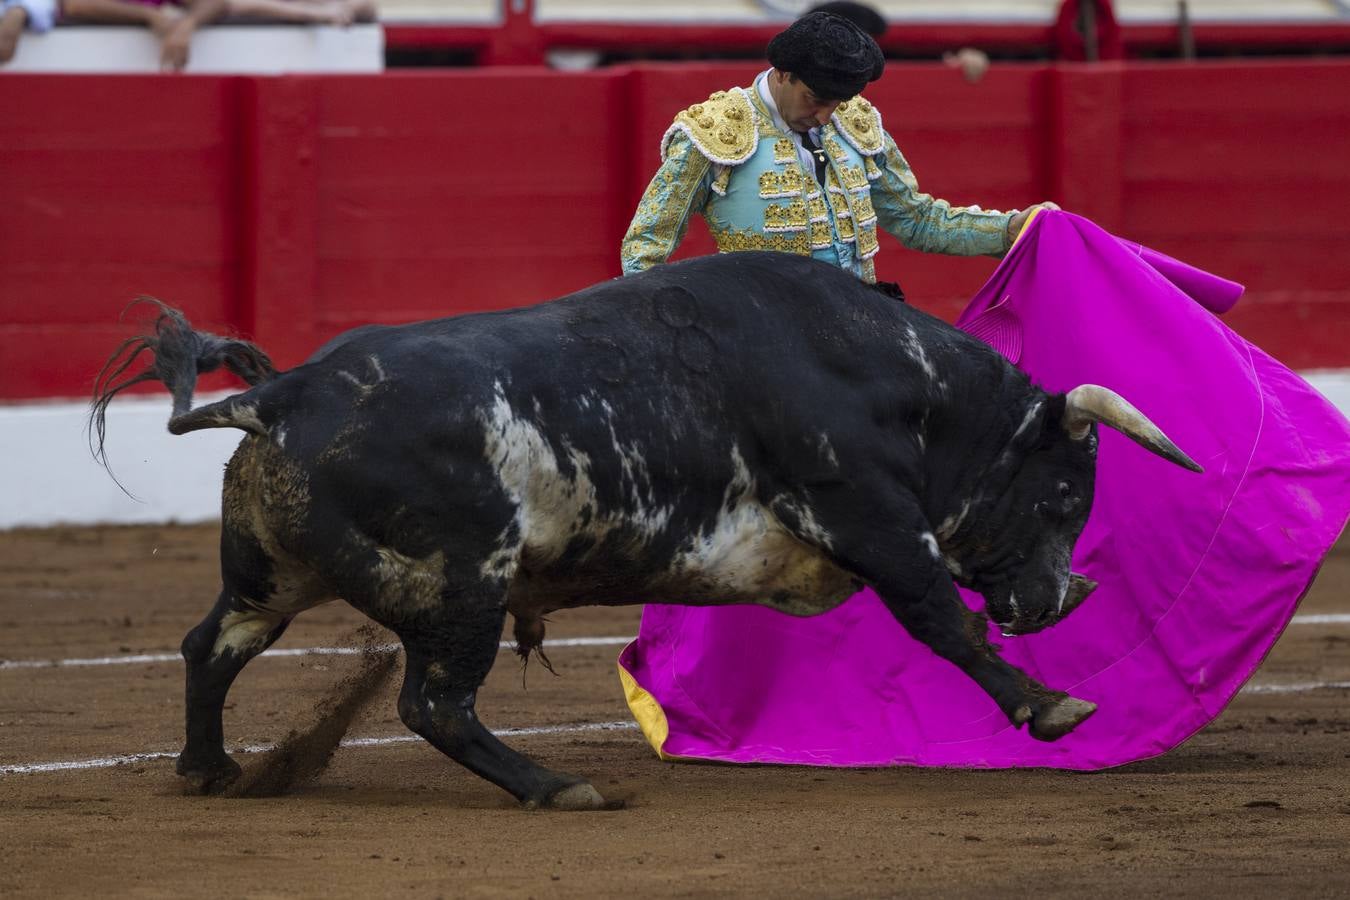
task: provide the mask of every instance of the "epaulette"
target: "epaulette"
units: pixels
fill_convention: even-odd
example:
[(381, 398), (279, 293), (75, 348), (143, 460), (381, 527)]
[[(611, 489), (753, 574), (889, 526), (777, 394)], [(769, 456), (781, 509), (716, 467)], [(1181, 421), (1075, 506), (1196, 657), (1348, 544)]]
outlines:
[(676, 115), (673, 123), (662, 138), (660, 151), (664, 157), (669, 140), (676, 131), (683, 132), (701, 154), (714, 163), (733, 166), (745, 162), (756, 151), (758, 140), (755, 114), (750, 100), (741, 87), (712, 94), (708, 100), (692, 106)]
[(832, 117), (836, 129), (861, 153), (866, 156), (878, 154), (884, 151), (884, 134), (880, 112), (863, 97), (859, 96), (838, 105)]

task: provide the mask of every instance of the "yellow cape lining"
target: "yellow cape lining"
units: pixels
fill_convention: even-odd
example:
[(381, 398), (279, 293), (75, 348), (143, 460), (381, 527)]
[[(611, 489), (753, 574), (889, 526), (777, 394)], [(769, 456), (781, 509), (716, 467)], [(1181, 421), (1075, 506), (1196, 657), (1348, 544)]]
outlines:
[(664, 712), (656, 699), (638, 684), (634, 677), (620, 663), (616, 664), (629, 708), (645, 737), (661, 759), (667, 760), (680, 758), (666, 754), (662, 749), (669, 736), (669, 726)]

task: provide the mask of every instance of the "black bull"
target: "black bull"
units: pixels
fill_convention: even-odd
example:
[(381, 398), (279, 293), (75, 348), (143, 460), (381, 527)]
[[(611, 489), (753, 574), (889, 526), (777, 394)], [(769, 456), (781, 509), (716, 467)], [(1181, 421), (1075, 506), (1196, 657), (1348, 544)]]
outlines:
[[(96, 394), (93, 422), (101, 438), (107, 400), (134, 380), (159, 379), (174, 392), (171, 432), (230, 426), (248, 432), (227, 467), (222, 501), (222, 591), (212, 612), (186, 636), (186, 741), (177, 769), (198, 790), (218, 789), (239, 774), (223, 747), (221, 709), (232, 680), (305, 609), (339, 597), (399, 635), (406, 652), (406, 674), (398, 705), (401, 720), (444, 753), (531, 805), (592, 809), (604, 801), (582, 778), (543, 769), (498, 741), (475, 717), (475, 694), (493, 663), (507, 612), (523, 656), (541, 648), (544, 614), (565, 607), (637, 603), (762, 604), (799, 616), (828, 611), (863, 585), (872, 586), (908, 632), (974, 679), (1012, 722), (1049, 741), (1071, 732), (1095, 707), (1037, 683), (1002, 660), (986, 639), (986, 618), (962, 604), (955, 583), (983, 593), (988, 615), (1011, 634), (1038, 630), (1062, 618), (1092, 587), (1068, 571), (1072, 549), (1092, 506), (1098, 421), (1114, 426), (1163, 457), (1199, 468), (1120, 397), (1094, 385), (1048, 395), (988, 346), (822, 263), (776, 254), (738, 253), (668, 265), (534, 307), (348, 332), (294, 370), (279, 373), (254, 345), (195, 332), (180, 314), (163, 307), (153, 335), (129, 340), (108, 364)], [(192, 410), (196, 375), (223, 365), (253, 385), (249, 391)], [(116, 381), (145, 348), (155, 358), (149, 371)]]

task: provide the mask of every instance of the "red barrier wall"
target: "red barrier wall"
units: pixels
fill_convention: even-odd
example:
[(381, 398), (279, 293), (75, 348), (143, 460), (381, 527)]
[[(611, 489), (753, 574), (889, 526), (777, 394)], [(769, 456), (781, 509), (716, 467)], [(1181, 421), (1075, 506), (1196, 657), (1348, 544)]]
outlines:
[[(183, 307), (199, 325), (253, 335), (285, 365), (295, 364), (322, 339), (356, 323), (403, 320), (530, 303), (618, 275), (618, 243), (638, 196), (656, 165), (658, 140), (675, 111), (719, 88), (750, 81), (758, 66), (669, 64), (570, 74), (509, 68), (319, 77), (0, 76), (0, 399), (85, 395), (102, 360), (131, 329), (116, 319), (128, 299), (146, 292)], [(869, 93), (928, 191), (956, 202), (1008, 209), (1048, 197), (1120, 234), (1247, 284), (1250, 292), (1226, 321), (1292, 367), (1350, 367), (1350, 224), (1350, 64), (1338, 62), (1107, 65), (999, 65), (973, 87), (941, 66), (894, 64)], [(993, 259), (964, 260), (913, 253), (884, 237), (879, 275), (902, 283), (915, 303), (951, 319), (993, 268)], [(711, 249), (702, 226), (692, 229), (681, 256)]]

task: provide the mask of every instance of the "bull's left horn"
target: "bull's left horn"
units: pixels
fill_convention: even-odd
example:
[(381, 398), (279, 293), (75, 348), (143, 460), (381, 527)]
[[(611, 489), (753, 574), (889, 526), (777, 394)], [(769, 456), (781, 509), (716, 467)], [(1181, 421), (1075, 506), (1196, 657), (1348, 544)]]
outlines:
[(1203, 468), (1181, 450), (1143, 414), (1122, 397), (1109, 389), (1097, 385), (1083, 384), (1068, 392), (1064, 428), (1074, 440), (1080, 440), (1086, 437), (1093, 421), (1110, 426), (1152, 452), (1168, 460), (1195, 472), (1203, 472)]

